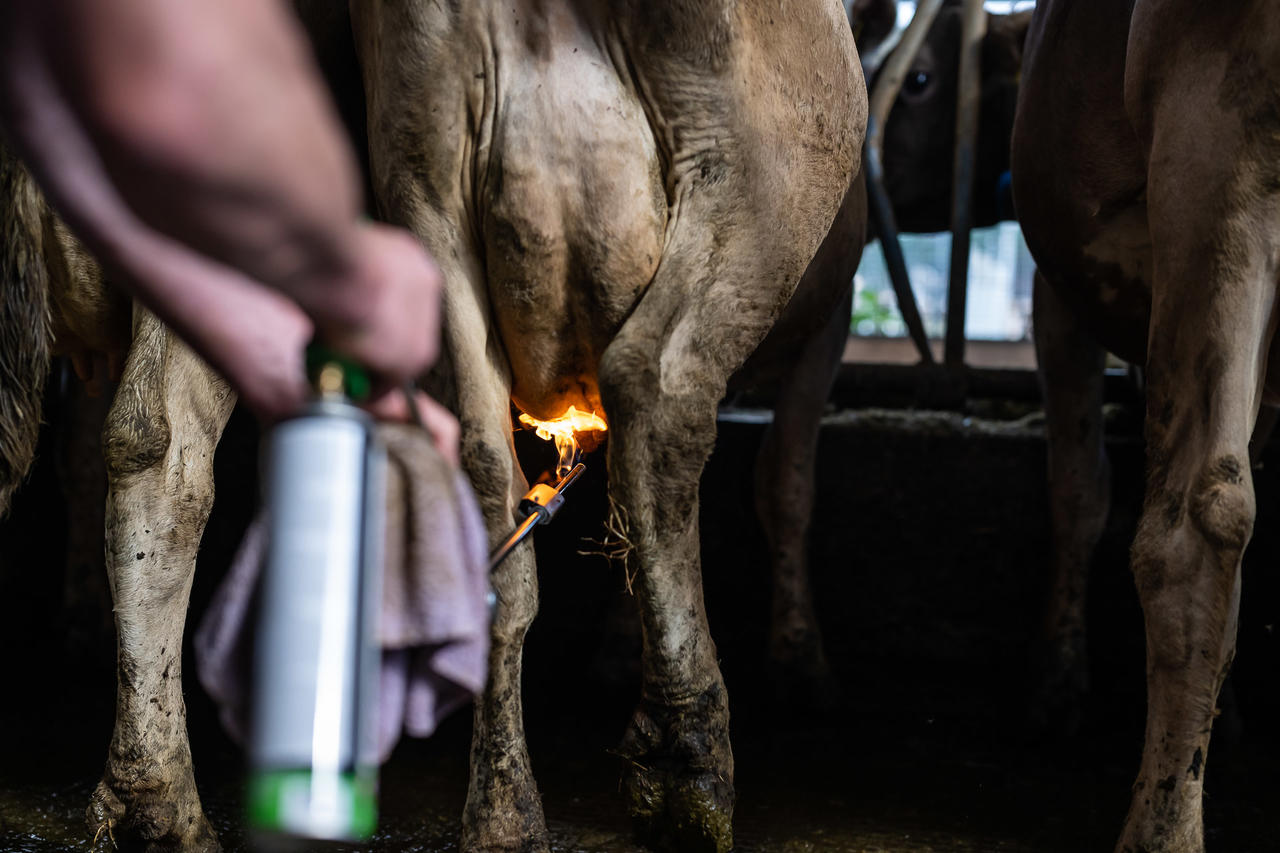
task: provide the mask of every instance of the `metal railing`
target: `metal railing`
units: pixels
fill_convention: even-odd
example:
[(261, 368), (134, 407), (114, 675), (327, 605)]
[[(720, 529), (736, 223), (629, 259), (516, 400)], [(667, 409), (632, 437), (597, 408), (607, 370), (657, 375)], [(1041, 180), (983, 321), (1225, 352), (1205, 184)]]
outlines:
[[(981, 46), (987, 25), (983, 0), (964, 0), (962, 26), (952, 196), (950, 267), (944, 352), (944, 365), (959, 372), (964, 366), (966, 305), (975, 157), (979, 121), (981, 86)], [(884, 187), (883, 158), (884, 127), (911, 65), (943, 5), (943, 0), (921, 0), (898, 44), (888, 58), (871, 93), (865, 148), (870, 219), (879, 237), (895, 295), (906, 328), (919, 353), (921, 365), (935, 364), (908, 274), (889, 197)]]

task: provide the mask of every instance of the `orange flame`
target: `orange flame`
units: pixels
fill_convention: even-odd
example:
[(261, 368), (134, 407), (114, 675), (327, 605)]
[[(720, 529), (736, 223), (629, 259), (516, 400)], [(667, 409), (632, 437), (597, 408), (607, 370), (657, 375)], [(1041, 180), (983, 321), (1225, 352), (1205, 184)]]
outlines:
[(608, 429), (606, 421), (599, 414), (580, 411), (575, 406), (571, 406), (564, 415), (549, 421), (542, 421), (523, 413), (518, 416), (521, 424), (535, 429), (537, 436), (545, 440), (554, 440), (558, 438), (572, 438), (578, 433), (604, 431)]
[(521, 424), (535, 429), (537, 436), (545, 440), (553, 440), (559, 454), (559, 462), (556, 470), (557, 476), (563, 476), (572, 466), (578, 450), (578, 434), (604, 431), (608, 429), (606, 421), (599, 414), (583, 412), (571, 405), (569, 409), (564, 415), (549, 421), (538, 420), (525, 413), (520, 413), (519, 420)]

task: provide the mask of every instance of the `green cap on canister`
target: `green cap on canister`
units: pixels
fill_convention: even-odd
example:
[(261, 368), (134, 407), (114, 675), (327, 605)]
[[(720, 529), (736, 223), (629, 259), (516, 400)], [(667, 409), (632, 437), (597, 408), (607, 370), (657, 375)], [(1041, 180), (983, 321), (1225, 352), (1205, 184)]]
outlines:
[(366, 369), (352, 358), (314, 340), (307, 348), (305, 358), (308, 380), (321, 395), (339, 393), (356, 402), (362, 402), (368, 399), (372, 392), (372, 381)]

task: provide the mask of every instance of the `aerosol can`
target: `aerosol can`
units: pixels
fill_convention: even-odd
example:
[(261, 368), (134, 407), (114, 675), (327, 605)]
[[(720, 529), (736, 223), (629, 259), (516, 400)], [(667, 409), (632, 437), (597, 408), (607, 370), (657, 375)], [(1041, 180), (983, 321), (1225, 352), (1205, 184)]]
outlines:
[(318, 394), (302, 413), (273, 427), (266, 441), (264, 463), (268, 537), (257, 624), (248, 800), (249, 822), (260, 847), (291, 847), (290, 839), (358, 841), (371, 837), (376, 822), (378, 633), (385, 497), (385, 452), (375, 438), (370, 417), (351, 402), (368, 395), (368, 378), (358, 366), (316, 347), (308, 349), (308, 371)]

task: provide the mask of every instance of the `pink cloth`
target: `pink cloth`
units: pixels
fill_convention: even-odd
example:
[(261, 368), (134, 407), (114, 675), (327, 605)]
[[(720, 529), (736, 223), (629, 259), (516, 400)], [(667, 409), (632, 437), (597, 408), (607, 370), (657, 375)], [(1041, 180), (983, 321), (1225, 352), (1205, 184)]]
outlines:
[[(382, 648), (379, 741), (380, 758), (385, 761), (403, 731), (418, 737), (430, 736), (442, 718), (468, 702), (483, 689), (486, 680), (489, 632), (487, 535), (477, 506), (466, 479), (442, 460), (421, 428), (385, 423), (377, 429), (388, 450), (387, 534), (380, 633)], [(251, 661), (252, 607), (265, 552), (265, 524), (261, 516), (251, 524), (230, 569), (209, 606), (194, 639), (198, 677), (220, 709), (220, 719), (232, 736), (243, 742), (247, 727)]]

